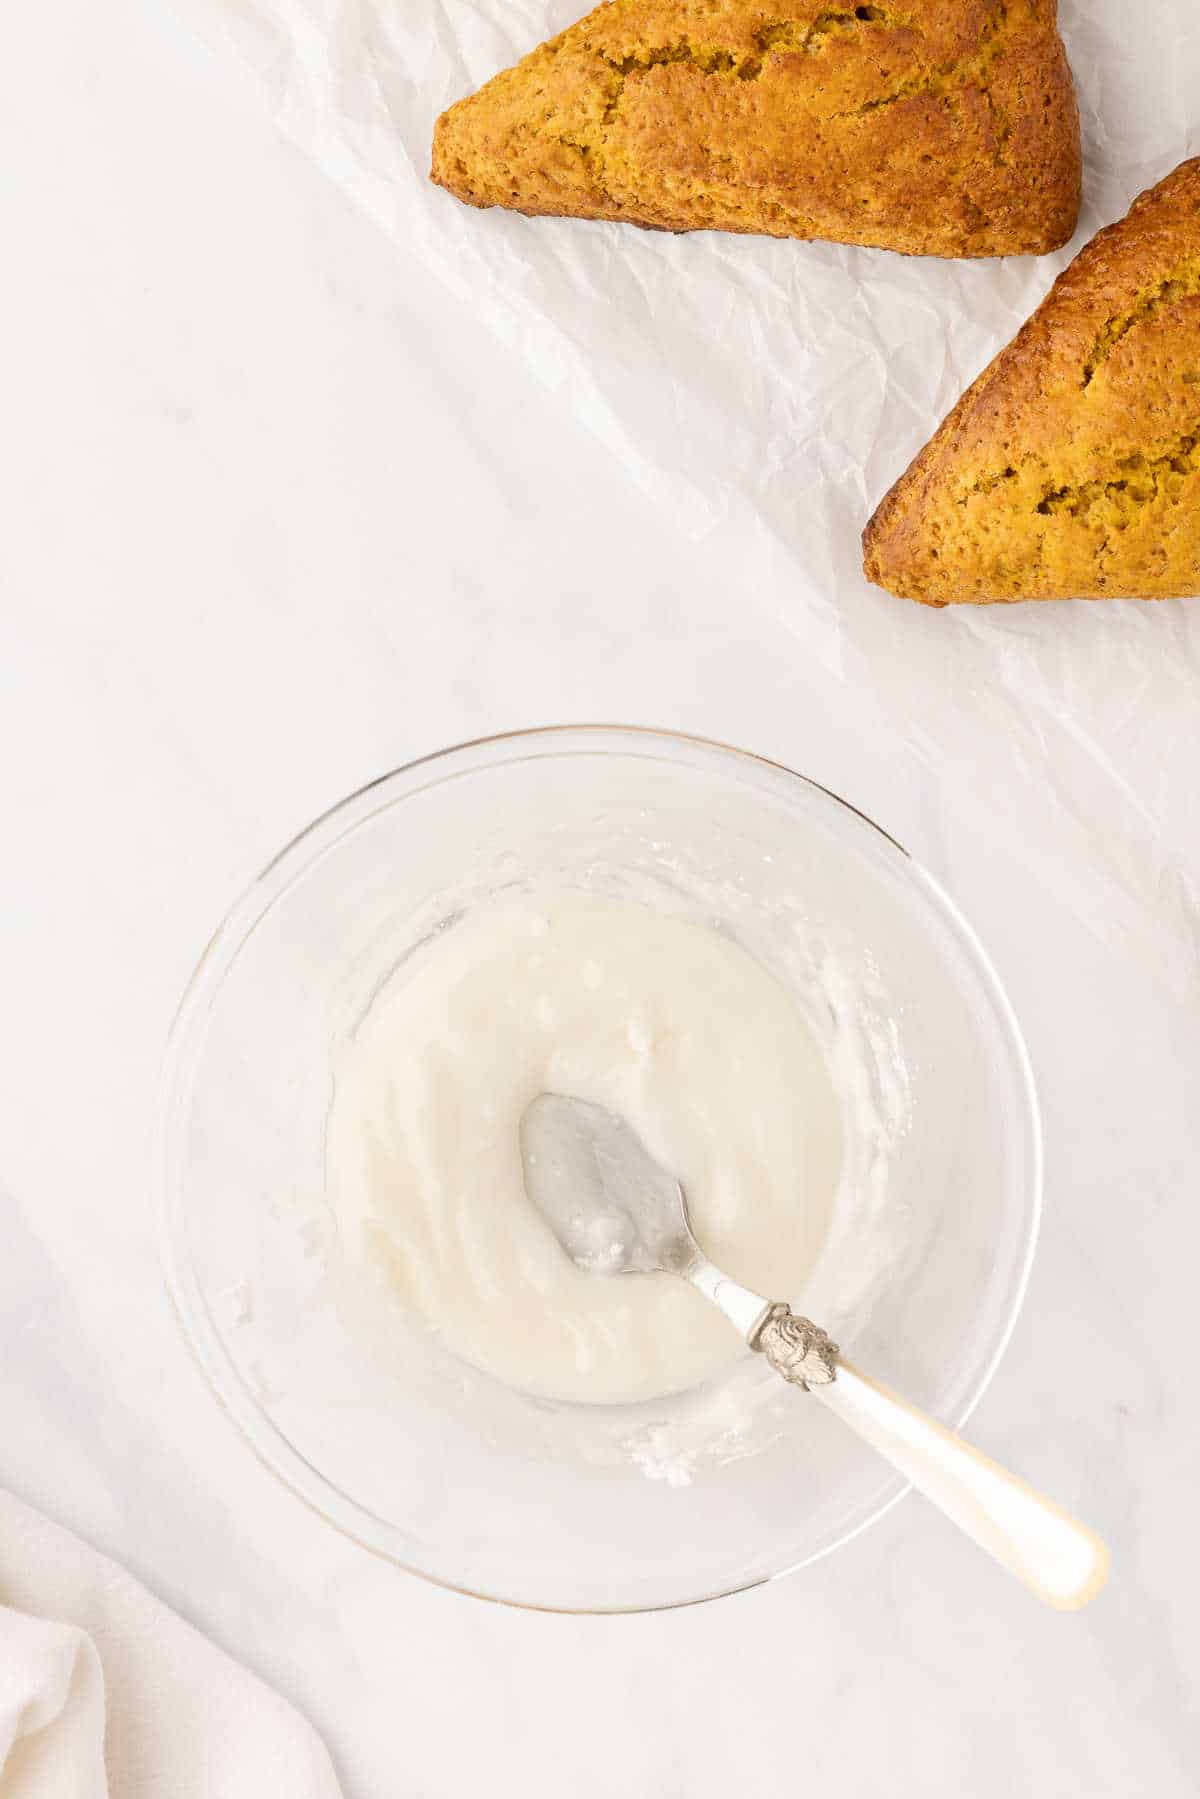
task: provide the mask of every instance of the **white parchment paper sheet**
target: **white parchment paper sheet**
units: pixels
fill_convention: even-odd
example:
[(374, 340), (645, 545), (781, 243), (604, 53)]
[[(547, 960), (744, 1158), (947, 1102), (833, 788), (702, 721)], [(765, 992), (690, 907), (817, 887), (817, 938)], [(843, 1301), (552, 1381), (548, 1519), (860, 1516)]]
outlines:
[[(936, 758), (954, 746), (940, 773), (948, 791), (987, 796), (988, 831), (1018, 856), (1025, 830), (1012, 765), (1035, 767), (1061, 800), (1062, 879), (1079, 858), (1099, 877), (1100, 906), (1090, 878), (1080, 902), (1091, 929), (1128, 938), (1130, 953), (1175, 989), (1197, 966), (1200, 813), (1191, 799), (1200, 706), (1200, 605), (1104, 603), (1082, 619), (1080, 605), (926, 614), (868, 587), (860, 573), (859, 532), (873, 507), (969, 381), (1014, 332), (1083, 242), (1200, 145), (1200, 11), (1193, 0), (1065, 0), (1060, 16), (1079, 91), (1085, 142), (1085, 206), (1075, 242), (1053, 257), (953, 263), (833, 246), (705, 234), (674, 236), (573, 220), (537, 220), (465, 208), (427, 180), (433, 120), (450, 103), (579, 15), (578, 0), (177, 0), (208, 42), (244, 60), (280, 128), (392, 238), (399, 281), (448, 285), (495, 331), (498, 352), (557, 395), (562, 432), (597, 436), (655, 505), (690, 537), (736, 534), (748, 595), (795, 631), (798, 652), (818, 656), (853, 689), (853, 701), (899, 717), (908, 746)], [(1148, 862), (1163, 896), (1168, 928), (1149, 942), (1135, 921)], [(1156, 724), (1144, 777), (1112, 779), (1112, 751), (1123, 741), (1137, 765), (1139, 731), (1150, 717)], [(1178, 755), (1157, 754), (1167, 720), (1178, 721)], [(1107, 828), (1098, 839), (1090, 797), (1099, 782)]]
[[(405, 262), (450, 284), (493, 328), (504, 347), (562, 399), (564, 430), (587, 428), (608, 443), (637, 482), (696, 533), (730, 513), (779, 535), (807, 566), (797, 605), (836, 611), (836, 591), (856, 569), (854, 538), (871, 506), (964, 385), (1037, 303), (1068, 256), (957, 264), (826, 245), (803, 245), (706, 233), (678, 237), (580, 221), (536, 220), (464, 208), (427, 181), (432, 127), (438, 112), (581, 13), (574, 0), (180, 0), (210, 35), (222, 31), (256, 71), (279, 125), (390, 234)], [(1087, 207), (1076, 247), (1200, 143), (1195, 94), (1200, 62), (1200, 14), (1190, 0), (1090, 0), (1065, 6), (1063, 24), (1080, 92), (1087, 152)]]

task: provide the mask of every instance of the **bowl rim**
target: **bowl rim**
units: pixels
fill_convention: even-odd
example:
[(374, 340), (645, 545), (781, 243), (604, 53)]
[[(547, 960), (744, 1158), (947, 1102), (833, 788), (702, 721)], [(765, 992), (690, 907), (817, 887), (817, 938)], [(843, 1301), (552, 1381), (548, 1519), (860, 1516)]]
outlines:
[[(726, 1598), (784, 1579), (827, 1558), (872, 1528), (914, 1489), (899, 1476), (897, 1489), (832, 1540), (778, 1569), (734, 1585), (681, 1598), (642, 1603), (554, 1605), (462, 1584), (420, 1568), (334, 1514), (308, 1489), (313, 1481), (365, 1519), (374, 1519), (385, 1531), (395, 1528), (338, 1487), (300, 1452), (254, 1397), (218, 1333), (196, 1277), (182, 1258), (173, 1225), (171, 1099), (178, 1092), (190, 1027), (211, 981), (219, 987), (245, 944), (291, 882), (263, 898), (263, 890), (300, 849), (336, 819), (358, 807), (372, 792), (472, 753), (520, 744), (539, 745), (575, 737), (637, 755), (639, 744), (689, 748), (767, 770), (816, 791), (861, 822), (906, 863), (908, 872), (954, 929), (971, 956), (1008, 1044), (1021, 1094), (1029, 1162), (1028, 1219), (1024, 1246), (1003, 1323), (988, 1359), (950, 1417), (950, 1429), (961, 1430), (982, 1400), (1008, 1347), (1025, 1300), (1040, 1234), (1044, 1203), (1044, 1143), (1036, 1085), (1028, 1051), (1012, 1003), (981, 940), (947, 892), (902, 843), (862, 809), (822, 783), (773, 758), (701, 734), (635, 724), (584, 722), (529, 726), (466, 739), (388, 769), (331, 804), (285, 842), (237, 894), (198, 957), (171, 1018), (160, 1073), (153, 1141), (153, 1167), (160, 1263), (179, 1329), (211, 1393), (261, 1464), (324, 1522), (360, 1547), (432, 1585), (468, 1597), (521, 1610), (559, 1615), (632, 1615), (678, 1610)], [(425, 789), (408, 787), (396, 804)]]

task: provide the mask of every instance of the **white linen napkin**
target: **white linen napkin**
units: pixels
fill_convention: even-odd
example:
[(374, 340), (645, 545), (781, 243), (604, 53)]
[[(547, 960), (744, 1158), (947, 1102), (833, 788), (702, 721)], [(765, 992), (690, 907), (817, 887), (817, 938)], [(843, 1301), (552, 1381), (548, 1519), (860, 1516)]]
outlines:
[(0, 1799), (212, 1799), (339, 1799), (339, 1789), (327, 1752), (309, 1725), (285, 1702), (148, 1593), (119, 1567), (5, 1493), (0, 1492)]

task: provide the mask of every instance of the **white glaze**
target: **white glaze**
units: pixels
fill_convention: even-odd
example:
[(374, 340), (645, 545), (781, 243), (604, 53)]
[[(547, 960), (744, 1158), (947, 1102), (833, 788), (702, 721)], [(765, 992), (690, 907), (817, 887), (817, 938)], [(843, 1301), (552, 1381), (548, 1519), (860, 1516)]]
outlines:
[(683, 1181), (700, 1243), (736, 1279), (777, 1296), (799, 1293), (824, 1239), (841, 1159), (838, 1109), (827, 1069), (793, 996), (740, 946), (711, 928), (640, 906), (576, 895), (482, 906), (418, 953), (381, 995), (358, 1031), (338, 1081), (327, 1137), (330, 1190), (349, 1254), (374, 1256), (404, 1304), (431, 1322), (460, 1355), (504, 1381), (532, 1392), (578, 1400), (623, 1401), (685, 1388), (716, 1372), (739, 1353), (738, 1334), (700, 1295), (669, 1275), (637, 1275), (607, 1280), (573, 1266), (526, 1197), (519, 1147), (519, 1120), (530, 1101), (545, 1090), (598, 1102), (627, 1118), (655, 1158)]

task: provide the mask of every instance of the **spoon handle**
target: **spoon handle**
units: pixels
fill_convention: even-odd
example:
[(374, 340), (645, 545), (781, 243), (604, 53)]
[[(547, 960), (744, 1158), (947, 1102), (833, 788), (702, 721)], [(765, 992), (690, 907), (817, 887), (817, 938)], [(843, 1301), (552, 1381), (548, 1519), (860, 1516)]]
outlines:
[(1107, 1548), (1095, 1534), (1025, 1483), (973, 1448), (961, 1438), (840, 1358), (835, 1382), (816, 1389), (822, 1401), (886, 1459), (978, 1545), (1025, 1584), (1039, 1599), (1060, 1610), (1074, 1610), (1086, 1604), (1102, 1589), (1110, 1566)]
[(812, 1392), (977, 1544), (1047, 1604), (1066, 1611), (1082, 1607), (1104, 1587), (1109, 1565), (1108, 1549), (1093, 1532), (949, 1430), (844, 1360), (826, 1332), (781, 1302), (769, 1303), (725, 1276), (702, 1257), (687, 1275), (742, 1331), (751, 1347), (762, 1353), (783, 1379)]

